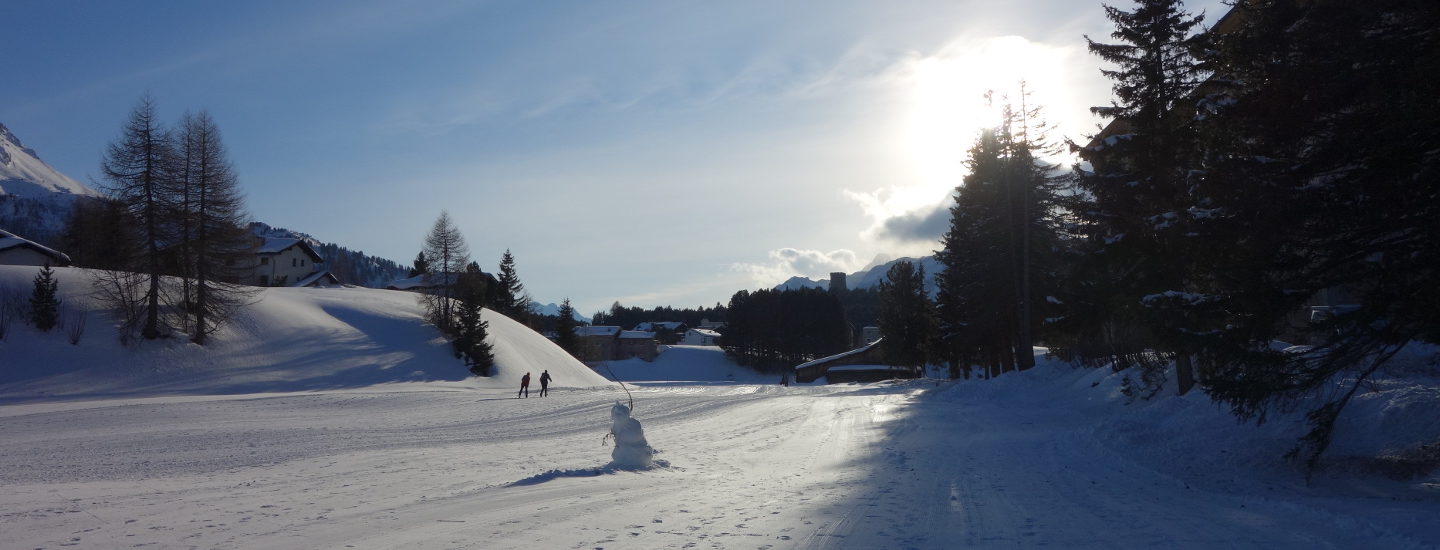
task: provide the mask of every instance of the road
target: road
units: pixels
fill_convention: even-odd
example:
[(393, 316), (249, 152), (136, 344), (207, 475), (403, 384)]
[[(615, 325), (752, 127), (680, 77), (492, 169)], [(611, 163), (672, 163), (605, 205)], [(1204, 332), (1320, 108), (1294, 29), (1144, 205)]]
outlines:
[(658, 383), (634, 387), (635, 413), (662, 464), (646, 471), (609, 471), (609, 405), (626, 396), (610, 388), (562, 392), (548, 398), (515, 399), (509, 392), (407, 389), (228, 397), (139, 399), (0, 406), (0, 548), (962, 548), (1115, 548), (1357, 548), (1434, 545), (1358, 517), (1339, 517), (1294, 499), (1207, 491), (1130, 459), (1093, 437), (1092, 418), (1055, 406), (1006, 407), (924, 383), (871, 386), (815, 387)]

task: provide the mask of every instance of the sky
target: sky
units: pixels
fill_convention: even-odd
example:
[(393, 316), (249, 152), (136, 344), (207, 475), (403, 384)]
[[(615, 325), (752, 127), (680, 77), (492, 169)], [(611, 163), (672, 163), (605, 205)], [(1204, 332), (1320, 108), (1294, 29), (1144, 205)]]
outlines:
[[(5, 73), (0, 79), (0, 120), (53, 167), (82, 182), (98, 182), (100, 157), (142, 95), (152, 95), (164, 120), (178, 120), (185, 111), (208, 111), (220, 127), (254, 219), (409, 265), (441, 210), (450, 212), (483, 269), (493, 271), (508, 248), (531, 297), (543, 303), (569, 298), (582, 314), (622, 305), (692, 307), (726, 302), (736, 290), (771, 287), (794, 275), (823, 278), (833, 271), (852, 272), (880, 259), (931, 254), (949, 221), (946, 212), (975, 132), (997, 120), (984, 91), (1013, 98), (1022, 79), (1052, 127), (1051, 139), (1082, 139), (1101, 123), (1087, 108), (1109, 102), (1109, 87), (1083, 37), (1107, 40), (1111, 28), (1099, 3), (1064, 0), (614, 2), (431, 1), (416, 3), (370, 1), (238, 2), (8, 0), (0, 4)], [(1186, 3), (1214, 22), (1226, 9), (1219, 0)]]

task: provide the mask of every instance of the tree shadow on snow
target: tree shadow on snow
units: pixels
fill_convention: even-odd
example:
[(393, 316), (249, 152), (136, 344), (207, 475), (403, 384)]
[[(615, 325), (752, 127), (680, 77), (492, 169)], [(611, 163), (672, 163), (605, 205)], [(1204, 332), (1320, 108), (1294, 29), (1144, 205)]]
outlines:
[(510, 483), (506, 487), (531, 486), (561, 478), (594, 477), (622, 472), (636, 472), (661, 469), (670, 469), (669, 462), (662, 460), (654, 460), (651, 466), (644, 468), (629, 468), (616, 466), (613, 462), (604, 466), (592, 468), (568, 469), (559, 469), (551, 470)]

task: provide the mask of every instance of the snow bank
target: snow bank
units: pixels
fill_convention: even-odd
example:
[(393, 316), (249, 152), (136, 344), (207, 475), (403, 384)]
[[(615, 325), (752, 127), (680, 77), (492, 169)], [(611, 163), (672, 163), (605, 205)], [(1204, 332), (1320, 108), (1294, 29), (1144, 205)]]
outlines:
[[(222, 327), (205, 347), (194, 345), (182, 336), (125, 347), (119, 344), (110, 315), (98, 307), (92, 294), (88, 269), (56, 268), (63, 310), (86, 317), (86, 329), (78, 345), (70, 345), (63, 327), (43, 334), (17, 320), (11, 320), (9, 333), (0, 343), (0, 402), (55, 398), (79, 398), (187, 394), (225, 394), (312, 391), (404, 383), (442, 384), (462, 388), (513, 388), (524, 373), (550, 370), (556, 388), (608, 385), (606, 380), (538, 334), (496, 312), (484, 311), (496, 357), (494, 376), (481, 379), (470, 375), (439, 332), (425, 322), (414, 293), (360, 288), (259, 288), (252, 304), (242, 309), (232, 322)], [(28, 299), (36, 267), (0, 266), (0, 297)]]
[[(1037, 367), (1024, 372), (1008, 372), (992, 380), (963, 381), (938, 391), (935, 397), (959, 402), (996, 401), (1013, 408), (1060, 411), (1091, 422), (1094, 437), (1116, 451), (1155, 469), (1217, 491), (1235, 493), (1251, 492), (1256, 485), (1307, 490), (1301, 468), (1283, 457), (1309, 429), (1303, 414), (1312, 407), (1304, 404), (1291, 412), (1274, 413), (1263, 426), (1238, 421), (1223, 404), (1216, 404), (1199, 388), (1183, 396), (1176, 395), (1173, 372), (1167, 373), (1167, 385), (1149, 400), (1125, 395), (1121, 390), (1130, 371), (1114, 372), (1107, 368), (1085, 369), (1037, 356)], [(1390, 483), (1386, 463), (1394, 458), (1413, 456), (1419, 444), (1440, 444), (1440, 382), (1405, 368), (1393, 369), (1403, 374), (1382, 375), (1359, 392), (1338, 419), (1333, 443), (1324, 456), (1315, 484), (1343, 493), (1359, 477), (1376, 490), (1375, 483)], [(1434, 487), (1440, 480), (1440, 470), (1415, 478), (1397, 480), (1398, 489)]]

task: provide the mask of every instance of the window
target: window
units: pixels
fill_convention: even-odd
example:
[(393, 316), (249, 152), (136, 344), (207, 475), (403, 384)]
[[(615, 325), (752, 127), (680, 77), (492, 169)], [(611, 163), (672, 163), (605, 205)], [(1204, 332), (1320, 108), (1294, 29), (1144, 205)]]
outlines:
[(296, 258), (292, 258), (292, 267), (296, 267), (297, 265), (298, 259)]
[(268, 276), (264, 275), (260, 275), (259, 280), (260, 286), (269, 286)]
[(261, 257), (260, 265), (268, 265), (269, 263), (270, 258), (268, 257)]

